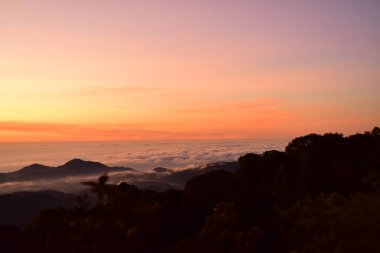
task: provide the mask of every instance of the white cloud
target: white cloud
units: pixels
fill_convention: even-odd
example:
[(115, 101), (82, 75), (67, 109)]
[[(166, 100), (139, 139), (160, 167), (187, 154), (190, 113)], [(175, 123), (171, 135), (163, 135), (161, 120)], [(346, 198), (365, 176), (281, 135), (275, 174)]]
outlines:
[(263, 140), (259, 141), (182, 141), (160, 142), (155, 141), (151, 142), (105, 142), (55, 143), (35, 144), (31, 143), (25, 144), (0, 144), (0, 152), (3, 156), (0, 162), (0, 171), (13, 171), (34, 163), (39, 163), (51, 166), (55, 166), (60, 165), (74, 158), (79, 158), (88, 160), (101, 162), (110, 166), (123, 166), (132, 168), (143, 171), (150, 171), (156, 167), (165, 167), (173, 170), (200, 166), (204, 164), (220, 161), (232, 161), (249, 152), (255, 152), (260, 153), (264, 151), (274, 149), (283, 150), (287, 143), (287, 140)]

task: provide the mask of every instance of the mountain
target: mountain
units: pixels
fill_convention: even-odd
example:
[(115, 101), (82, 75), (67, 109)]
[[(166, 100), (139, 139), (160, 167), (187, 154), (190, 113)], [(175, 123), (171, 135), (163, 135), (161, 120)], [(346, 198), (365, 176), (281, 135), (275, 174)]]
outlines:
[(150, 172), (140, 172), (127, 167), (110, 167), (102, 163), (77, 159), (73, 159), (62, 165), (54, 167), (38, 164), (32, 164), (14, 172), (4, 173), (0, 173), (0, 194), (15, 192), (22, 190), (26, 191), (55, 190), (70, 193), (75, 193), (85, 191), (86, 187), (80, 183), (86, 181), (96, 181), (99, 176), (105, 173), (110, 173), (110, 183), (114, 183), (127, 182), (133, 184), (142, 189), (149, 189), (163, 191), (170, 189), (179, 189), (183, 188), (186, 182), (195, 176), (214, 170), (224, 170), (234, 172), (238, 167), (238, 162), (222, 162), (212, 163), (205, 166), (177, 171), (165, 168), (159, 167)]
[(217, 170), (222, 170), (231, 172), (235, 172), (238, 168), (238, 164), (237, 160), (232, 162), (219, 162), (208, 164), (206, 166), (187, 169), (177, 171), (160, 167), (154, 169), (153, 172), (148, 173), (132, 174), (116, 176), (111, 177), (114, 181), (119, 182), (125, 181), (129, 183), (133, 184), (140, 188), (145, 189), (161, 190), (174, 189), (182, 189), (185, 185), (187, 181), (196, 176), (209, 172)]
[(168, 184), (176, 185), (177, 186), (181, 188), (183, 188), (187, 181), (196, 176), (198, 176), (205, 173), (217, 170), (223, 170), (231, 172), (235, 172), (238, 168), (239, 165), (237, 161), (232, 161), (234, 162), (219, 162), (208, 164), (204, 167), (193, 168), (179, 171), (174, 171), (168, 174), (163, 174), (165, 175), (161, 176), (159, 180)]
[[(47, 183), (48, 181), (43, 182), (43, 179), (53, 179), (60, 181), (60, 178), (71, 176), (78, 176), (99, 174), (100, 175), (106, 172), (133, 172), (133, 169), (124, 167), (110, 167), (98, 162), (86, 161), (79, 159), (73, 159), (66, 163), (56, 167), (52, 167), (39, 164), (32, 164), (14, 172), (0, 174), (0, 185), (5, 182), (30, 181), (40, 185), (42, 189), (55, 189), (59, 190), (70, 189), (74, 192), (88, 193), (88, 190), (78, 190), (83, 188), (79, 182), (73, 183), (64, 182), (63, 180), (59, 183), (60, 187), (56, 185)], [(38, 191), (23, 191), (0, 195), (0, 225), (14, 225), (19, 226), (30, 220), (43, 209), (62, 207), (71, 207), (75, 206), (75, 194), (62, 192), (54, 190), (42, 190)], [(206, 166), (178, 171), (174, 171), (164, 168), (157, 168), (150, 173), (121, 173), (121, 177), (117, 175), (113, 176), (114, 181), (129, 181), (141, 189), (148, 189), (163, 192), (169, 189), (179, 189), (183, 188), (186, 182), (194, 177), (210, 171), (219, 170), (223, 170), (235, 172), (238, 166), (238, 162), (220, 162), (209, 164)]]
[(108, 169), (109, 167), (101, 163), (97, 162), (90, 161), (86, 161), (79, 159), (73, 159), (62, 165), (57, 167), (57, 168), (67, 170), (75, 170), (79, 169), (84, 170), (91, 170)]
[(49, 190), (44, 191), (32, 192), (19, 192), (8, 194), (0, 195), (0, 225), (20, 225), (32, 219), (36, 215), (43, 209), (52, 208), (63, 207), (67, 207), (67, 208), (75, 206), (75, 195)]
[(74, 159), (62, 165), (56, 167), (52, 167), (39, 164), (34, 164), (25, 167), (19, 170), (14, 172), (4, 173), (0, 173), (0, 183), (19, 181), (27, 181), (36, 180), (57, 178), (62, 177), (75, 176), (79, 176), (95, 174), (100, 174), (110, 172), (119, 172), (134, 171), (133, 169), (126, 167), (110, 167), (98, 162), (86, 161), (79, 159)]
[(163, 182), (157, 181), (136, 181), (132, 183), (139, 189), (144, 189), (151, 190), (159, 192), (165, 192), (165, 191), (170, 189), (177, 190), (181, 189), (183, 187), (179, 187), (176, 185), (171, 184)]

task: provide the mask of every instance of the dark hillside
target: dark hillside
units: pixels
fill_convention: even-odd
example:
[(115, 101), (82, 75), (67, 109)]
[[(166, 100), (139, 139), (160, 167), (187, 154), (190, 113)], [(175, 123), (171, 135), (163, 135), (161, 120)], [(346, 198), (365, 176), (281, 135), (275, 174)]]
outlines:
[(139, 189), (132, 185), (125, 183), (114, 185), (107, 183), (108, 177), (103, 175), (97, 182), (86, 182), (92, 191), (98, 195), (97, 204), (91, 204), (83, 195), (79, 207), (69, 208), (56, 208), (44, 210), (20, 232), (13, 232), (15, 237), (29, 245), (29, 249), (38, 252), (207, 252), (213, 253), (252, 252), (301, 253), (348, 252), (380, 252), (380, 243), (378, 239), (380, 232), (380, 129), (376, 128), (371, 132), (345, 137), (341, 134), (309, 135), (296, 138), (288, 144), (285, 152), (269, 151), (259, 154), (249, 153), (239, 158), (237, 170), (214, 170), (195, 176), (186, 183), (184, 190), (170, 190), (163, 192)]

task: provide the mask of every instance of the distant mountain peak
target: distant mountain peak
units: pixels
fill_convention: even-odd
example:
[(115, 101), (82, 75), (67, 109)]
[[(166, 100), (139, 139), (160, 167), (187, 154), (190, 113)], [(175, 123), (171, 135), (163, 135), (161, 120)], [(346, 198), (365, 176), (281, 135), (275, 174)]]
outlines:
[(89, 168), (87, 169), (94, 168), (107, 168), (109, 167), (101, 163), (97, 162), (90, 161), (86, 161), (81, 159), (76, 158), (69, 161), (63, 165), (59, 166), (61, 168), (66, 168), (64, 169), (71, 168)]
[(36, 163), (25, 167), (20, 170), (21, 171), (33, 171), (44, 170), (50, 168), (51, 168), (51, 167), (44, 165)]
[(95, 175), (99, 176), (102, 174), (109, 172), (117, 172), (134, 171), (133, 169), (126, 167), (110, 167), (106, 165), (99, 162), (87, 161), (80, 159), (76, 158), (71, 160), (64, 164), (56, 167), (52, 167), (39, 164), (33, 164), (25, 167), (17, 171), (5, 173), (0, 173), (0, 184), (7, 182), (22, 181), (40, 180), (50, 178), (69, 177), (84, 175)]

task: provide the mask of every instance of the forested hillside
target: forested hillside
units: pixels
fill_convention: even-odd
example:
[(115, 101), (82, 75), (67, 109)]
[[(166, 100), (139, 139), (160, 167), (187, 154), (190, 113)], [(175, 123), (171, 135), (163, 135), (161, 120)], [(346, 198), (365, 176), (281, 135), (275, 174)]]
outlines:
[(85, 182), (98, 197), (98, 202), (94, 205), (83, 196), (79, 200), (79, 207), (49, 209), (43, 211), (30, 223), (20, 230), (10, 227), (3, 227), (0, 231), (1, 246), (11, 252), (99, 252), (264, 252), (305, 252), (380, 252), (380, 129), (375, 127), (372, 131), (345, 137), (341, 134), (309, 135), (293, 139), (283, 152), (271, 150), (261, 154), (249, 153), (239, 158), (239, 167), (236, 172), (220, 170), (212, 171), (195, 177), (187, 182), (184, 190), (169, 190), (165, 192), (142, 190), (126, 183), (117, 185), (107, 184), (108, 176), (104, 175), (96, 182)]

